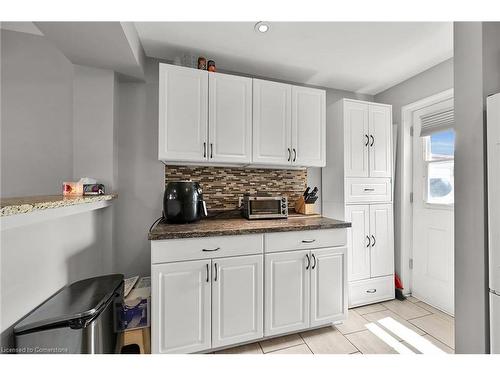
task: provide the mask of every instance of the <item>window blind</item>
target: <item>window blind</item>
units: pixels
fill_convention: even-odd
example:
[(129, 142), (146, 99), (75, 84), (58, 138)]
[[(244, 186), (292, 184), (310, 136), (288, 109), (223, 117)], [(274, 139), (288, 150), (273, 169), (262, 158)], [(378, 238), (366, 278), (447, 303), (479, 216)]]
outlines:
[(440, 112), (427, 115), (421, 117), (421, 128), (420, 135), (421, 137), (428, 136), (431, 134), (436, 132), (453, 128), (454, 122), (454, 108), (448, 110)]

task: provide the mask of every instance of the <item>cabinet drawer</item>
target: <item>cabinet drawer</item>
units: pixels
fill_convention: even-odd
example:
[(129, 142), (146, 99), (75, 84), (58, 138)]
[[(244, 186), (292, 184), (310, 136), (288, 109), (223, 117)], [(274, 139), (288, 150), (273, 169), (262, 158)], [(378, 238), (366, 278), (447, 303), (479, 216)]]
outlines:
[(321, 230), (299, 231), (280, 233), (273, 233), (265, 234), (265, 252), (268, 253), (293, 250), (297, 250), (328, 247), (343, 246), (346, 244), (347, 236), (347, 231), (343, 228), (338, 229), (327, 229)]
[(178, 239), (151, 241), (151, 260), (152, 264), (180, 261), (187, 260), (217, 258), (223, 257), (244, 255), (257, 254), (263, 253), (263, 234), (252, 234), (250, 235), (224, 236), (182, 239)]
[(390, 178), (347, 178), (345, 185), (345, 199), (346, 203), (384, 202), (391, 202), (392, 196), (392, 186)]
[(349, 308), (387, 300), (394, 299), (395, 290), (394, 289), (394, 275), (357, 281), (349, 283)]

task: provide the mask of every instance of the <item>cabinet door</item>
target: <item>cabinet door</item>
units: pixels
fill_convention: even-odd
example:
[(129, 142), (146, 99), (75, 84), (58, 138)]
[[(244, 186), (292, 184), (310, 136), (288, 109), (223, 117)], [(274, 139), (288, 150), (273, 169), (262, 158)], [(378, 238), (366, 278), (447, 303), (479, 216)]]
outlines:
[(369, 177), (369, 137), (368, 114), (368, 104), (348, 101), (344, 101), (344, 142), (345, 152), (344, 159), (345, 177)]
[(310, 286), (310, 263), (309, 250), (267, 254), (265, 256), (265, 336), (275, 335), (297, 330), (305, 329), (309, 327)]
[(219, 347), (256, 339), (263, 337), (263, 255), (258, 255), (214, 259), (212, 277), (212, 347)]
[(209, 143), (208, 154), (209, 160), (214, 162), (237, 163), (250, 163), (251, 159), (252, 113), (252, 79), (249, 78), (217, 73), (209, 73)]
[(152, 265), (152, 353), (191, 353), (209, 349), (211, 345), (211, 291), (210, 272), (211, 264), (210, 260), (203, 260)]
[(385, 106), (369, 105), (369, 128), (370, 142), (369, 153), (370, 177), (391, 177), (392, 165), (392, 122), (391, 107)]
[(371, 277), (374, 277), (390, 275), (394, 273), (394, 250), (393, 227), (393, 215), (392, 204), (379, 204), (375, 205), (370, 205), (370, 218), (371, 248)]
[(325, 101), (326, 95), (324, 90), (315, 89), (304, 87), (292, 86), (292, 164), (297, 166), (318, 167), (324, 167), (326, 164), (326, 124)]
[(370, 249), (369, 247), (370, 241), (369, 237), (370, 233), (370, 212), (369, 205), (347, 205), (346, 208), (345, 220), (351, 223), (352, 227), (347, 229), (347, 234), (348, 262), (348, 280), (351, 281), (365, 279), (370, 277)]
[(346, 248), (325, 248), (327, 249), (313, 250), (311, 252), (312, 263), (311, 268), (311, 327), (318, 326), (346, 319), (347, 315), (347, 305)]
[(290, 165), (291, 159), (291, 85), (255, 79), (253, 79), (253, 153), (252, 162), (260, 164), (283, 165)]
[(208, 72), (199, 70), (165, 64), (160, 64), (159, 81), (159, 159), (165, 161), (180, 161), (197, 162), (206, 160), (206, 152), (208, 133)]

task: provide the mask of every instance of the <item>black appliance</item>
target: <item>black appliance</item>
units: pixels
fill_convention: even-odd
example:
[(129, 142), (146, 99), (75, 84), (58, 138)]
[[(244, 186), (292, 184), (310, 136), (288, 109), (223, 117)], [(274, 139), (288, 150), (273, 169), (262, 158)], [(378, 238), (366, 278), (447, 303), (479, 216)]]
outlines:
[(165, 190), (163, 202), (163, 216), (166, 221), (172, 223), (188, 223), (200, 220), (203, 216), (207, 216), (206, 204), (203, 198), (202, 190), (198, 182), (190, 181), (172, 181), (167, 183)]

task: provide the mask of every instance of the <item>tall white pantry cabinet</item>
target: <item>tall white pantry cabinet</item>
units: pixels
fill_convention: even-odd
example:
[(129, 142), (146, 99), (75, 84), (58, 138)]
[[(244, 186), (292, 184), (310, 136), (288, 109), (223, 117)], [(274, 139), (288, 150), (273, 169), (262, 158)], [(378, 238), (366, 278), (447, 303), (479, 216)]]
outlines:
[(323, 216), (351, 222), (352, 226), (348, 231), (348, 285), (349, 307), (361, 306), (394, 298), (394, 248), (392, 176), (393, 145), (392, 138), (392, 106), (383, 104), (347, 99), (343, 99), (334, 104), (334, 121), (327, 127), (326, 140), (327, 145), (326, 166), (322, 171), (323, 209)]

